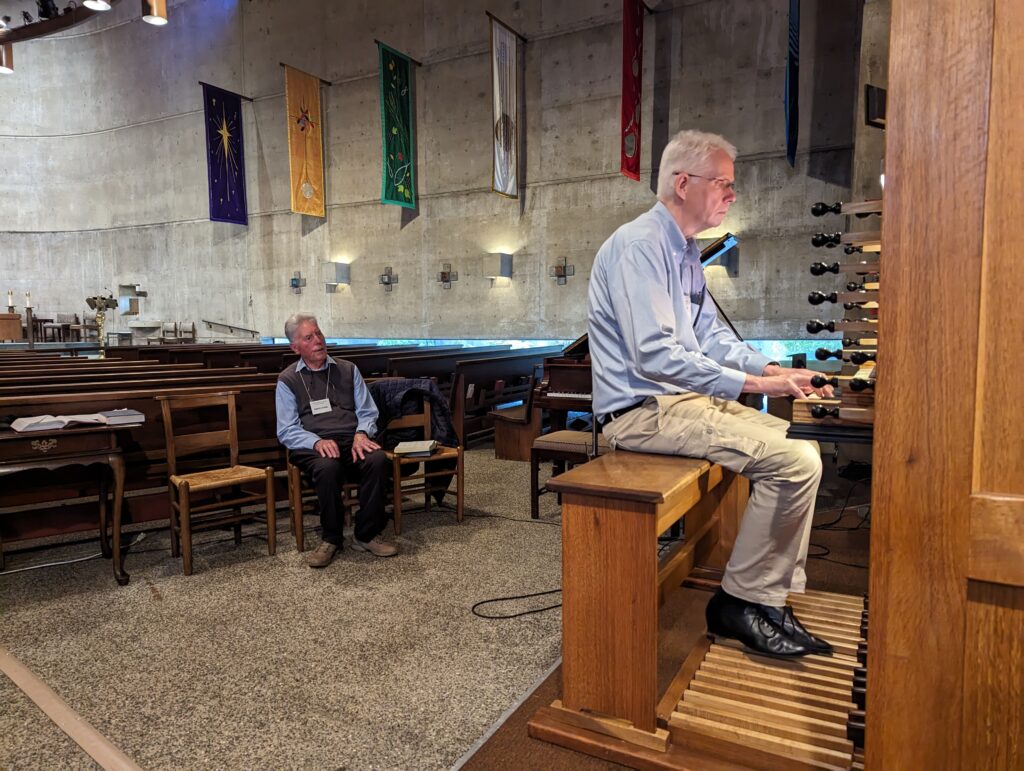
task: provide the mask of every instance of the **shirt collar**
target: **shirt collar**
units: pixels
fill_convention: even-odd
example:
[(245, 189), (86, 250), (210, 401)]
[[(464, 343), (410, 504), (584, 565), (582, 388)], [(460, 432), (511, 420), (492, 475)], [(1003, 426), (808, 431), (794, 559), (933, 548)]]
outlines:
[(323, 371), (330, 365), (336, 363), (332, 357), (328, 355), (325, 360), (324, 366), (318, 370), (313, 370), (307, 366), (304, 360), (300, 356), (296, 368), (296, 373), (304, 369), (308, 369), (311, 371)]
[(666, 227), (673, 250), (680, 252), (682, 260), (694, 253), (699, 257), (700, 251), (694, 238), (686, 238), (672, 215), (665, 205), (659, 199), (650, 211), (663, 222)]

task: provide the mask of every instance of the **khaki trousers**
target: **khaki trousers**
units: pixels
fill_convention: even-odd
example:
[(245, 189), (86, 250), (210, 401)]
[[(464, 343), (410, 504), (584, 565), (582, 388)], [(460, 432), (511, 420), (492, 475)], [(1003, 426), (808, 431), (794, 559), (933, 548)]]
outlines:
[(816, 496), (822, 469), (820, 450), (816, 442), (785, 438), (788, 422), (732, 401), (689, 393), (676, 395), (648, 397), (643, 406), (605, 424), (603, 433), (613, 447), (631, 451), (705, 458), (752, 480), (752, 490), (721, 586), (729, 594), (748, 601), (782, 607), (789, 592), (803, 592), (806, 584), (805, 566)]

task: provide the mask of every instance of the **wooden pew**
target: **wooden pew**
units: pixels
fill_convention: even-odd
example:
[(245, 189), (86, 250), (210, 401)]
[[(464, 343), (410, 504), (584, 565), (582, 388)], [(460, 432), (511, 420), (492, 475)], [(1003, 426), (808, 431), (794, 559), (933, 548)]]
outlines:
[(28, 388), (21, 384), (10, 386), (0, 384), (0, 397), (37, 392), (46, 394), (87, 393), (96, 391), (98, 387), (122, 390), (133, 390), (153, 388), (174, 387), (184, 383), (196, 386), (209, 385), (221, 385), (225, 387), (246, 383), (265, 382), (267, 378), (265, 374), (246, 371), (239, 368), (231, 368), (224, 370), (206, 370), (201, 368), (177, 374), (148, 377), (141, 375), (124, 379), (115, 378), (75, 382), (56, 383), (51, 381)]
[[(298, 357), (287, 347), (277, 347), (272, 350), (244, 351), (240, 354), (241, 361), (244, 365), (256, 367), (259, 372), (280, 373), (286, 366)], [(373, 353), (382, 348), (374, 345), (343, 347), (334, 346), (328, 347), (328, 352), (332, 357), (348, 359), (350, 355)], [(386, 350), (417, 350), (420, 346), (401, 346), (393, 349), (387, 346)], [(289, 357), (289, 361), (285, 362), (285, 357)]]
[(22, 372), (0, 372), (0, 385), (14, 385), (23, 384), (27, 386), (45, 385), (51, 383), (90, 382), (101, 382), (132, 377), (172, 376), (177, 373), (204, 371), (200, 365), (183, 365), (159, 366), (153, 367), (128, 367), (100, 370), (93, 369), (85, 371), (75, 370), (68, 371), (64, 370), (39, 372), (34, 369), (27, 369)]
[[(732, 549), (749, 491), (747, 480), (705, 460), (617, 451), (609, 453), (550, 480), (548, 486), (562, 495), (563, 698), (537, 711), (528, 724), (529, 735), (637, 768), (717, 768), (716, 763), (686, 747), (669, 730), (668, 721), (688, 680), (682, 670), (659, 700), (657, 667), (658, 607), (696, 567), (724, 568)], [(657, 537), (682, 518), (685, 538), (659, 556)]]
[(542, 366), (544, 357), (560, 351), (560, 346), (510, 351), (509, 355), (482, 359), (457, 361), (451, 396), (452, 414), (459, 440), (464, 446), (473, 441), (490, 436), (493, 432), (493, 419), (487, 414), (501, 404), (527, 399), (531, 380)]
[[(125, 498), (125, 522), (139, 522), (165, 519), (169, 516), (166, 489), (166, 457), (160, 404), (154, 397), (172, 392), (176, 394), (209, 393), (225, 389), (224, 379), (213, 385), (198, 385), (186, 379), (163, 382), (158, 388), (96, 390), (84, 393), (46, 394), (0, 397), (0, 415), (22, 417), (44, 414), (81, 414), (123, 408), (135, 409), (146, 415), (146, 422), (140, 426), (123, 429), (123, 447), (126, 467), (126, 491), (136, 493)], [(25, 512), (8, 512), (0, 515), (4, 543), (62, 533), (96, 529), (95, 488), (86, 470), (71, 469), (61, 476), (28, 474), (20, 475), (18, 487), (5, 490), (0, 507), (34, 506)], [(258, 380), (230, 384), (231, 390), (238, 390), (237, 407), (240, 463), (258, 466), (271, 465), (280, 470), (285, 468), (283, 451), (276, 438), (275, 378), (265, 376)], [(61, 503), (83, 495), (93, 495), (92, 502)], [(277, 500), (287, 500), (283, 478)]]
[[(370, 351), (348, 354), (340, 357), (355, 364), (361, 375), (365, 378), (387, 376), (387, 363), (400, 349), (388, 346), (379, 346)], [(462, 346), (440, 346), (429, 349), (435, 352), (445, 352), (463, 350)], [(284, 356), (283, 367), (288, 366), (299, 358), (297, 354), (289, 353)], [(411, 350), (419, 350), (422, 348), (417, 346)]]
[(465, 348), (455, 351), (438, 353), (430, 349), (414, 352), (400, 354), (387, 361), (388, 376), (415, 378), (434, 378), (443, 394), (449, 394), (454, 374), (456, 361), (483, 358), (492, 358), (512, 349), (510, 345), (489, 346)]
[(28, 368), (37, 368), (47, 370), (82, 368), (91, 368), (100, 370), (109, 368), (149, 366), (160, 365), (157, 361), (148, 362), (119, 360), (115, 359), (98, 359), (61, 357), (61, 358), (45, 359), (41, 361), (35, 360), (6, 360), (0, 361), (0, 370), (24, 370)]

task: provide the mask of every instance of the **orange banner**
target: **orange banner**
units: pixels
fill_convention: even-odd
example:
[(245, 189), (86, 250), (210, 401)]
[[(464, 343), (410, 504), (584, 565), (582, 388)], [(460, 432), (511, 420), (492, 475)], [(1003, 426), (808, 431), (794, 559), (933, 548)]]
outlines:
[(322, 141), (322, 126), (319, 78), (290, 67), (285, 66), (285, 91), (288, 126), (289, 162), (291, 189), (291, 210), (298, 213), (321, 217), (325, 217), (324, 176)]

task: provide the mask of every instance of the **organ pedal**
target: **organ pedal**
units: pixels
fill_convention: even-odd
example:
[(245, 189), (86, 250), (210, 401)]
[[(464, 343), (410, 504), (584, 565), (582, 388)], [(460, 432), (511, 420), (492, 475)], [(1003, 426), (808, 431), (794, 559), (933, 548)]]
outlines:
[(852, 769), (863, 765), (862, 745), (847, 736), (861, 727), (852, 693), (859, 666), (857, 651), (863, 643), (861, 632), (865, 604), (863, 598), (823, 592), (809, 592), (804, 595), (790, 595), (789, 603), (808, 630), (829, 640), (836, 649), (833, 656), (812, 655), (798, 659), (780, 660), (752, 653), (731, 639), (705, 640), (692, 651), (681, 673), (688, 676), (680, 698), (666, 719), (674, 743), (755, 769)]

